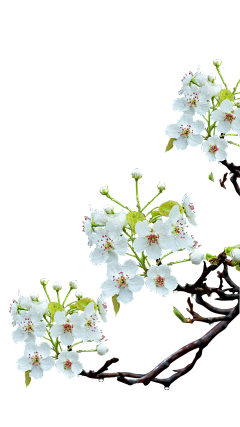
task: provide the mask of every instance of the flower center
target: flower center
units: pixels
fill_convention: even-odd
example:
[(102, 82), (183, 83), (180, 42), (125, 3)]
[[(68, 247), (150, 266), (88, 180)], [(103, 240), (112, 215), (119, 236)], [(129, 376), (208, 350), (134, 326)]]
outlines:
[(22, 327), (24, 331), (28, 333), (30, 332), (34, 332), (34, 325), (32, 321), (28, 318), (25, 318), (24, 323), (23, 321), (23, 325)]
[(219, 150), (216, 144), (209, 147), (211, 148), (208, 150), (214, 154)]
[(110, 239), (107, 235), (102, 235), (103, 239), (101, 239), (101, 241), (105, 240), (106, 241), (102, 244), (101, 249), (103, 249), (103, 253), (102, 254), (107, 251), (107, 252), (111, 252), (109, 251), (114, 250), (113, 241), (114, 240)]
[(165, 278), (163, 278), (163, 277), (159, 275), (155, 280), (156, 286), (164, 286)]
[(147, 236), (148, 242), (148, 244), (151, 245), (153, 243), (158, 243), (159, 235), (157, 234), (150, 234)]
[(173, 226), (172, 234), (177, 235), (178, 235), (182, 238), (184, 239), (185, 237), (184, 227), (182, 226), (185, 225), (178, 220), (176, 225)]
[(29, 357), (31, 360), (31, 362), (33, 366), (39, 366), (40, 362), (42, 358), (42, 355), (38, 355), (38, 352), (33, 352), (35, 353), (31, 356), (29, 353)]
[(64, 363), (64, 369), (71, 369), (72, 363), (70, 360), (66, 360)]
[(189, 207), (194, 213), (194, 207), (193, 203), (189, 203)]
[(117, 283), (115, 286), (119, 289), (122, 288), (126, 288), (127, 284), (127, 279), (129, 279), (129, 277), (126, 273), (126, 277), (124, 276), (122, 271), (120, 271), (121, 276), (120, 276), (116, 279), (115, 278), (115, 276), (113, 276), (113, 279), (114, 281), (115, 279)]
[(67, 323), (63, 325), (64, 331), (64, 333), (69, 332), (71, 333), (73, 328), (73, 325), (69, 324), (71, 323)]
[(89, 328), (93, 331), (95, 331), (96, 327), (95, 325), (96, 321), (95, 316), (94, 318), (92, 314), (87, 320), (85, 324), (85, 327)]
[(188, 127), (183, 127), (183, 125), (181, 125), (180, 128), (180, 135), (185, 138), (188, 138), (190, 133), (193, 133), (192, 129), (191, 131), (191, 126), (189, 125), (186, 126)]
[(237, 118), (232, 114), (230, 113), (226, 113), (224, 121), (226, 120), (231, 123), (233, 123), (231, 122)]
[(196, 107), (198, 102), (199, 102), (199, 99), (196, 93), (191, 94), (193, 95), (189, 95), (189, 98), (187, 98), (187, 101), (190, 107)]

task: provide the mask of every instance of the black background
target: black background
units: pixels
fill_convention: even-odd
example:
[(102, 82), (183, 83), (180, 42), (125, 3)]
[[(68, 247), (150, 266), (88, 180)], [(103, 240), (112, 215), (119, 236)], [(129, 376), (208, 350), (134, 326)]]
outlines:
[[(174, 150), (164, 155), (164, 149), (168, 139), (164, 136), (165, 126), (176, 121), (180, 114), (172, 111), (171, 104), (178, 95), (183, 74), (191, 70), (195, 72), (200, 62), (204, 74), (216, 72), (213, 59), (223, 59), (222, 73), (231, 90), (239, 77), (232, 68), (228, 56), (221, 50), (214, 50), (208, 55), (201, 49), (196, 53), (184, 55), (181, 46), (172, 45), (169, 41), (159, 43), (159, 33), (146, 39), (130, 32), (128, 36), (123, 32), (112, 37), (102, 29), (98, 37), (88, 37), (77, 44), (64, 41), (64, 37), (53, 35), (44, 42), (37, 36), (33, 44), (26, 35), (21, 44), (15, 43), (13, 53), (15, 72), (11, 84), (12, 105), (10, 110), (14, 120), (10, 130), (10, 138), (19, 138), (12, 153), (14, 166), (11, 170), (10, 196), (8, 214), (10, 242), (5, 254), (11, 261), (9, 276), (11, 284), (7, 290), (6, 307), (13, 297), (17, 300), (17, 289), (28, 296), (32, 291), (39, 292), (41, 299), (45, 298), (39, 283), (41, 277), (49, 278), (49, 292), (55, 297), (50, 287), (54, 281), (61, 281), (66, 292), (69, 280), (78, 279), (83, 295), (98, 299), (101, 283), (105, 278), (105, 266), (94, 267), (89, 261), (87, 238), (81, 231), (83, 216), (91, 215), (87, 203), (100, 210), (110, 201), (99, 194), (99, 187), (109, 185), (111, 195), (134, 210), (135, 206), (134, 180), (129, 175), (134, 168), (143, 169), (143, 178), (139, 183), (140, 202), (142, 206), (156, 194), (158, 181), (166, 181), (167, 189), (156, 203), (171, 199), (181, 202), (183, 195), (191, 193), (197, 216), (198, 228), (190, 226), (189, 231), (202, 245), (201, 250), (217, 254), (227, 245), (238, 244), (237, 218), (239, 214), (239, 200), (228, 180), (226, 192), (219, 187), (218, 180), (226, 170), (222, 165), (208, 163), (200, 148), (190, 148), (185, 152)], [(185, 315), (186, 297), (182, 294), (172, 294), (167, 298), (160, 298), (145, 287), (140, 294), (135, 294), (133, 303), (122, 307), (116, 320), (108, 298), (108, 324), (100, 326), (109, 340), (110, 352), (106, 357), (99, 357), (95, 354), (85, 354), (80, 357), (86, 369), (97, 369), (108, 357), (117, 356), (122, 360), (110, 370), (145, 373), (180, 347), (204, 334), (209, 327), (203, 324), (183, 325), (172, 313), (174, 304)], [(231, 387), (239, 373), (235, 359), (239, 344), (239, 323), (237, 318), (206, 350), (194, 369), (187, 375), (172, 385), (170, 393), (175, 393), (188, 389), (215, 391), (225, 382)], [(188, 263), (173, 266), (172, 270), (181, 283), (195, 281), (202, 269)], [(17, 390), (23, 390), (23, 374), (15, 370), (15, 361), (21, 354), (24, 345), (14, 345), (11, 340), (11, 374)], [(115, 380), (106, 380), (102, 385), (92, 380), (91, 388), (99, 391), (99, 387), (123, 391), (131, 386), (118, 384)], [(44, 383), (49, 385), (56, 379), (61, 389), (70, 383), (54, 370), (45, 374)], [(232, 146), (228, 148), (229, 160), (239, 164), (239, 148)], [(175, 363), (174, 368), (185, 366), (195, 356), (193, 352)], [(163, 386), (153, 382), (149, 387), (162, 393)], [(234, 269), (229, 270), (236, 283), (240, 279)], [(172, 256), (171, 260), (183, 259), (187, 253)], [(211, 170), (214, 174), (215, 184), (206, 177)], [(208, 282), (218, 283), (214, 272)], [(33, 382), (30, 387), (36, 390), (41, 381)], [(196, 310), (205, 315), (209, 313), (196, 306)], [(168, 369), (161, 377), (172, 375)], [(89, 383), (87, 379), (75, 380), (84, 382), (84, 386)], [(116, 211), (122, 210), (116, 204)], [(120, 257), (121, 264), (126, 258)], [(72, 382), (71, 387), (78, 387)]]

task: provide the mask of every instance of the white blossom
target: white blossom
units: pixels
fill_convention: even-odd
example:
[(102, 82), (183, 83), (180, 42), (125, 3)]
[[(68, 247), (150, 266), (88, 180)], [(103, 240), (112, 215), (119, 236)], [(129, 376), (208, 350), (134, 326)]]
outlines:
[(97, 224), (98, 226), (102, 225), (103, 226), (107, 223), (108, 219), (107, 214), (104, 212), (100, 212), (97, 210), (93, 211), (91, 207), (90, 206), (90, 210), (91, 214), (90, 217), (85, 216), (84, 219), (83, 223), (83, 227), (82, 229), (88, 237), (88, 244), (91, 248), (92, 244), (92, 238), (93, 234), (95, 231), (94, 224)]
[(103, 355), (105, 355), (109, 350), (109, 349), (108, 345), (104, 342), (101, 343), (101, 344), (97, 346), (97, 353), (102, 356)]
[(240, 262), (240, 250), (239, 248), (236, 248), (232, 249), (232, 250), (230, 255), (233, 261)]
[(184, 195), (182, 202), (182, 207), (183, 207), (187, 218), (190, 224), (191, 224), (194, 226), (196, 226), (197, 225), (196, 220), (196, 215), (194, 210), (194, 206), (192, 202), (191, 203), (191, 199), (190, 195), (186, 195), (188, 194)]
[(169, 231), (169, 235), (165, 239), (165, 245), (164, 249), (170, 249), (174, 252), (178, 252), (178, 249), (186, 249), (190, 250), (194, 243), (193, 238), (187, 233), (185, 229), (186, 225), (186, 221), (182, 214), (180, 213), (178, 205), (174, 205), (169, 214), (168, 220), (165, 222), (165, 226), (167, 226)]
[(146, 220), (142, 221), (137, 221), (135, 228), (136, 232), (139, 236), (134, 242), (133, 246), (136, 252), (142, 252), (146, 250), (146, 253), (149, 259), (155, 260), (161, 257), (162, 253), (162, 249), (164, 249), (166, 236), (168, 232), (166, 225), (164, 224), (162, 220), (157, 220), (151, 227)]
[(141, 170), (139, 169), (135, 169), (131, 174), (134, 179), (138, 179), (142, 178), (143, 175)]
[(108, 214), (114, 214), (114, 209), (112, 205), (107, 205), (103, 208), (105, 213)]
[(191, 116), (193, 116), (196, 112), (200, 115), (205, 114), (208, 110), (210, 105), (209, 100), (210, 98), (208, 88), (204, 86), (199, 88), (199, 87), (195, 85), (191, 85), (191, 87), (187, 86), (188, 90), (184, 92), (184, 96), (182, 98), (178, 98), (174, 101), (173, 105), (173, 109), (182, 112)]
[(33, 301), (37, 301), (39, 297), (40, 296), (36, 293), (32, 293), (30, 296), (31, 300)]
[(62, 285), (58, 282), (55, 282), (52, 287), (54, 290), (58, 291), (62, 289)]
[(104, 295), (108, 297), (118, 295), (117, 300), (118, 302), (122, 302), (125, 304), (133, 300), (133, 292), (137, 292), (141, 290), (141, 289), (144, 284), (144, 280), (142, 276), (137, 275), (138, 268), (136, 263), (132, 260), (126, 260), (122, 266), (120, 264), (113, 262), (108, 264), (107, 271), (107, 276), (108, 278), (101, 286)]
[(95, 310), (93, 301), (86, 306), (85, 311), (81, 314), (80, 318), (81, 334), (81, 338), (83, 342), (87, 342), (89, 340), (93, 341), (98, 342), (102, 339), (102, 334), (100, 330), (98, 329), (96, 325), (98, 321), (98, 315), (96, 311)]
[(167, 265), (161, 265), (159, 266), (154, 266), (150, 267), (147, 273), (147, 275), (146, 284), (151, 291), (153, 291), (157, 292), (160, 296), (165, 296), (169, 294), (169, 290), (174, 290), (178, 286), (176, 277), (172, 276), (171, 273), (171, 268)]
[(126, 237), (122, 235), (122, 230), (120, 225), (115, 223), (111, 220), (109, 220), (104, 229), (97, 229), (93, 235), (92, 239), (96, 246), (90, 255), (92, 263), (96, 265), (106, 262), (118, 261), (118, 255), (125, 255), (127, 250), (127, 245), (128, 245)]
[(71, 281), (69, 283), (70, 288), (73, 289), (77, 289), (78, 287), (78, 282), (75, 280)]
[(220, 109), (213, 111), (211, 115), (211, 119), (214, 121), (218, 121), (217, 130), (221, 133), (228, 133), (231, 129), (236, 132), (240, 134), (240, 110), (239, 108), (233, 109), (234, 102), (227, 99), (221, 102)]
[(82, 364), (78, 361), (79, 355), (77, 352), (73, 351), (63, 351), (59, 354), (57, 362), (56, 360), (56, 367), (59, 372), (64, 374), (67, 378), (72, 378), (76, 375), (74, 374), (79, 374), (82, 372), (83, 368)]
[(209, 161), (222, 161), (226, 159), (227, 155), (226, 148), (228, 147), (228, 143), (222, 138), (220, 138), (216, 135), (210, 137), (205, 141), (204, 142), (202, 146), (202, 149)]
[[(10, 306), (10, 312), (12, 316), (13, 319), (12, 324), (14, 327), (16, 324), (16, 317), (17, 315), (22, 313), (26, 313), (26, 310), (29, 310), (32, 306), (32, 301), (30, 298), (22, 297), (21, 296), (19, 292), (19, 297), (17, 301), (16, 300), (12, 300), (12, 302)], [(20, 310), (22, 309), (27, 309), (25, 310)]]
[(105, 297), (102, 295), (101, 294), (97, 301), (98, 311), (100, 315), (101, 320), (105, 322), (107, 322), (107, 305), (105, 301)]
[(67, 317), (66, 313), (63, 311), (57, 311), (54, 316), (54, 321), (57, 325), (53, 325), (50, 331), (52, 337), (56, 338), (60, 337), (61, 343), (66, 346), (71, 345), (73, 344), (74, 340), (74, 338), (81, 338), (80, 317), (77, 313), (74, 313)]
[(222, 62), (221, 60), (217, 59), (215, 60), (213, 60), (213, 64), (218, 67), (221, 66)]
[(196, 265), (198, 265), (205, 259), (205, 255), (203, 254), (201, 250), (197, 249), (193, 251), (190, 255), (191, 262)]
[(46, 331), (46, 323), (42, 319), (42, 312), (37, 311), (36, 307), (32, 307), (28, 312), (22, 312), (16, 315), (16, 321), (18, 328), (14, 331), (12, 335), (14, 342), (18, 343), (19, 342), (23, 342), (32, 343), (36, 341), (36, 336), (42, 338)]
[(53, 358), (48, 355), (50, 355), (51, 349), (48, 343), (41, 343), (38, 347), (35, 343), (30, 343), (25, 346), (24, 356), (18, 360), (18, 369), (22, 371), (30, 371), (29, 376), (35, 379), (39, 379), (43, 377), (43, 371), (48, 371), (54, 366), (54, 362)]
[(204, 131), (205, 125), (203, 121), (198, 120), (194, 122), (191, 116), (184, 114), (176, 124), (172, 124), (167, 127), (166, 133), (170, 138), (174, 138), (176, 139), (173, 143), (176, 148), (182, 150), (186, 149), (188, 145), (195, 146), (202, 144), (203, 138), (200, 134)]

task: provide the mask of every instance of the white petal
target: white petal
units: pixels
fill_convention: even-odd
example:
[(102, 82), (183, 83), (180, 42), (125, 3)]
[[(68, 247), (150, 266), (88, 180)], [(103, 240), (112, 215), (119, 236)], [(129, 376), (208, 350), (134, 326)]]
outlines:
[(157, 267), (157, 275), (159, 275), (163, 277), (164, 278), (168, 277), (169, 275), (170, 277), (171, 272), (171, 268), (167, 265), (161, 265)]
[(41, 360), (40, 364), (43, 371), (47, 371), (53, 368), (53, 367), (55, 363), (54, 364), (54, 359), (52, 357), (48, 357), (46, 358)]
[(156, 285), (154, 281), (155, 280), (153, 280), (149, 277), (147, 277), (146, 280), (146, 284), (150, 291), (156, 291)]
[(132, 301), (133, 299), (133, 295), (131, 291), (127, 288), (121, 288), (119, 294), (118, 298), (117, 296), (117, 301), (126, 304)]
[(193, 146), (197, 146), (201, 144), (203, 140), (203, 137), (200, 135), (193, 135), (193, 134), (189, 136), (188, 141), (189, 145)]
[(71, 367), (71, 368), (74, 373), (79, 374), (81, 373), (83, 369), (83, 365), (79, 362), (74, 362)]
[(72, 362), (77, 362), (79, 357), (79, 354), (75, 351), (69, 351), (68, 354), (68, 359)]
[(70, 370), (72, 369), (64, 369), (64, 374), (67, 378), (71, 378), (75, 377), (75, 374)]
[(98, 265), (103, 263), (107, 261), (108, 257), (108, 253), (102, 249), (98, 247), (96, 247), (91, 253), (90, 255), (91, 261), (94, 265)]
[(127, 238), (125, 236), (121, 236), (118, 240), (114, 242), (114, 247), (116, 251), (119, 255), (124, 256), (126, 254), (128, 246)]
[(195, 121), (192, 125), (192, 128), (194, 135), (201, 134), (203, 131), (205, 127), (205, 123), (203, 121), (199, 120)]
[(115, 282), (111, 280), (106, 280), (101, 286), (102, 289), (105, 296), (109, 297), (119, 293), (119, 290), (117, 286), (116, 287), (116, 282)]
[(233, 109), (234, 102), (226, 99), (227, 100), (222, 101), (222, 102), (220, 106), (221, 110), (225, 113), (231, 113)]
[(128, 286), (130, 291), (133, 292), (137, 292), (141, 290), (144, 284), (144, 280), (142, 276), (137, 275), (133, 278), (128, 280)]
[(227, 121), (220, 121), (217, 126), (217, 130), (221, 133), (227, 133), (229, 132), (231, 128), (231, 124)]
[(29, 376), (35, 379), (39, 379), (43, 377), (43, 372), (41, 368), (39, 367), (41, 366), (33, 366), (32, 370), (29, 374)]
[(178, 286), (176, 277), (172, 276), (170, 276), (165, 279), (164, 285), (167, 289), (171, 289), (172, 290), (176, 289), (177, 286), (177, 284)]
[(142, 221), (138, 221), (136, 224), (135, 228), (136, 232), (140, 237), (144, 237), (148, 235), (151, 231), (151, 230), (146, 220)]
[(41, 354), (43, 358), (45, 358), (49, 356), (51, 351), (51, 349), (50, 345), (47, 343), (44, 342), (42, 343), (38, 346), (38, 350), (39, 354)]
[(224, 150), (218, 150), (215, 155), (215, 156), (218, 161), (222, 161), (226, 159), (227, 157), (227, 152)]
[(60, 340), (61, 338), (61, 343), (66, 346), (71, 345), (73, 344), (74, 340), (73, 336), (71, 332), (66, 332), (62, 334), (61, 333)]
[(34, 332), (37, 337), (43, 337), (44, 333), (45, 335), (46, 330), (46, 326), (45, 322), (41, 322), (41, 323), (34, 325)]
[(22, 371), (26, 371), (31, 370), (32, 364), (30, 362), (28, 357), (24, 356), (22, 357), (18, 360), (18, 369)]
[(66, 323), (66, 315), (64, 311), (59, 311), (55, 313), (54, 318), (55, 323), (59, 325), (64, 325), (62, 324)]
[(211, 115), (211, 119), (215, 122), (216, 121), (223, 121), (225, 117), (225, 113), (224, 112), (219, 110), (215, 110)]
[(112, 281), (113, 279), (113, 277), (115, 277), (120, 273), (118, 272), (122, 271), (122, 267), (119, 263), (113, 262), (109, 263), (108, 262), (107, 269), (107, 275), (108, 279)]
[(186, 149), (188, 145), (187, 138), (179, 137), (181, 138), (178, 138), (175, 142), (174, 140), (173, 144), (177, 149), (184, 150)]
[(63, 362), (62, 362), (59, 360), (57, 360), (56, 363), (56, 367), (59, 372), (62, 373), (64, 372), (64, 366)]
[(161, 296), (165, 296), (169, 294), (170, 293), (168, 289), (166, 289), (163, 285), (162, 287), (158, 286), (157, 288), (156, 286), (156, 292)]
[(50, 331), (51, 332), (51, 336), (55, 338), (59, 337), (62, 333), (63, 333), (64, 329), (62, 325), (53, 325)]
[[(135, 261), (131, 260), (126, 260), (128, 261), (125, 261), (122, 267), (122, 270), (125, 277), (127, 275), (130, 279), (134, 277), (136, 275), (138, 268), (138, 267)], [(119, 271), (121, 271), (120, 269)]]
[(134, 242), (133, 247), (134, 245), (134, 250), (137, 252), (143, 252), (148, 246), (148, 241), (146, 237), (138, 237)]
[(155, 260), (161, 257), (162, 253), (162, 251), (158, 244), (156, 243), (152, 243), (150, 246), (149, 244), (146, 250), (146, 253), (149, 259), (154, 260)]
[(170, 124), (172, 125), (168, 125), (166, 132), (167, 135), (171, 138), (177, 138), (179, 137), (180, 129), (178, 125), (176, 124)]

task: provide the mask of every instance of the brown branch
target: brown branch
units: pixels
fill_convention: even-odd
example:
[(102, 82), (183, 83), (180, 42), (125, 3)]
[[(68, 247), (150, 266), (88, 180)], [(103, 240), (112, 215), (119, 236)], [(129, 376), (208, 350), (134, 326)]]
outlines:
[[(232, 163), (230, 163), (226, 160), (222, 161), (219, 162), (223, 164), (223, 165), (227, 167), (227, 168), (231, 173), (230, 181), (231, 181), (238, 195), (240, 196), (240, 188), (238, 182), (237, 184), (237, 179), (240, 178), (240, 166), (237, 166)], [(226, 180), (223, 182), (223, 186), (221, 183), (221, 181), (220, 179), (220, 184), (225, 188), (224, 183)], [(225, 173), (224, 177), (226, 175)]]
[(224, 187), (222, 188), (226, 189), (225, 182), (227, 181), (227, 177), (228, 173), (227, 171), (223, 176), (223, 177), (222, 181), (220, 178), (219, 180), (221, 187)]

